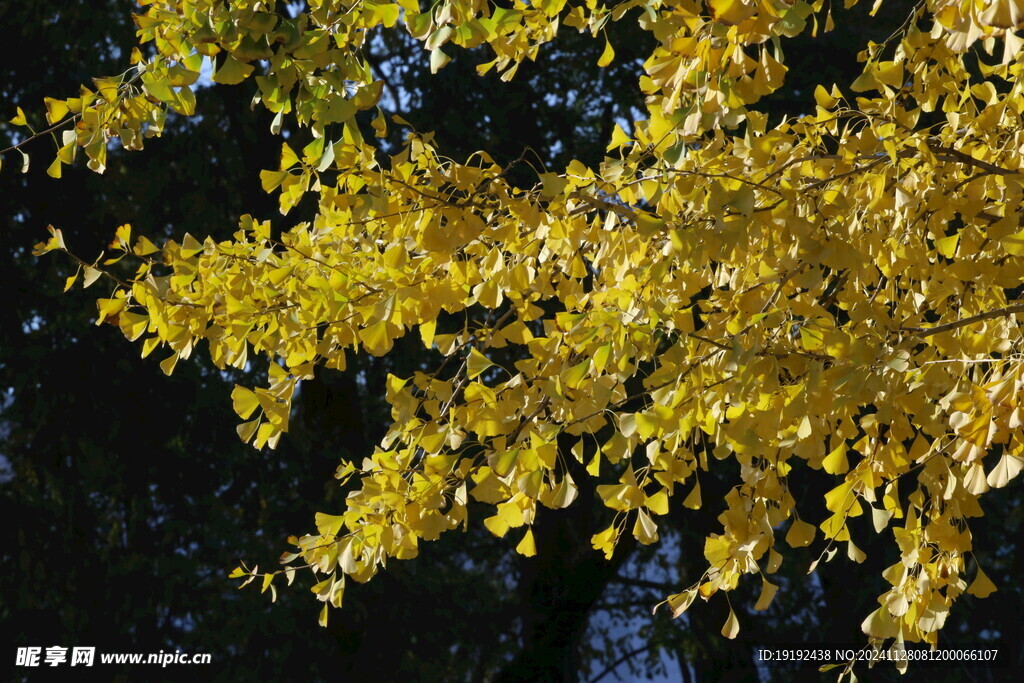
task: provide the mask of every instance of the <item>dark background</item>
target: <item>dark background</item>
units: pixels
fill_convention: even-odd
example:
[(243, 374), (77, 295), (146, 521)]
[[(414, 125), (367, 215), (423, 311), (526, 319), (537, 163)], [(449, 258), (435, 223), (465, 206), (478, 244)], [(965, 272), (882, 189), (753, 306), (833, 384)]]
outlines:
[[(386, 359), (352, 358), (347, 373), (326, 373), (301, 387), (290, 431), (277, 450), (256, 451), (238, 442), (229, 396), (233, 383), (260, 384), (266, 368), (254, 361), (250, 374), (217, 372), (200, 351), (167, 378), (113, 327), (92, 327), (104, 283), (60, 293), (71, 266), (61, 255), (31, 256), (48, 223), (63, 229), (70, 250), (90, 259), (111, 240), (115, 227), (126, 222), (156, 241), (185, 233), (227, 238), (244, 212), (286, 227), (309, 206), (284, 220), (258, 183), (259, 170), (276, 167), (281, 140), (270, 135), (266, 111), (250, 111), (250, 82), (241, 86), (204, 88), (198, 93), (200, 117), (171, 120), (163, 138), (148, 140), (146, 152), (113, 154), (103, 177), (74, 166), (58, 182), (44, 175), (53, 150), (46, 139), (31, 144), (32, 172), (20, 176), (18, 154), (5, 154), (0, 175), (0, 648), (0, 674), (14, 664), (16, 646), (91, 645), (101, 652), (210, 652), (215, 663), (201, 667), (93, 669), (104, 676), (155, 678), (458, 681), (640, 679), (723, 681), (814, 679), (814, 670), (755, 669), (752, 648), (772, 643), (861, 643), (859, 625), (885, 587), (879, 571), (897, 559), (890, 539), (864, 530), (856, 537), (870, 558), (861, 566), (839, 557), (808, 579), (804, 574), (813, 555), (790, 552), (779, 576), (783, 587), (770, 611), (751, 612), (759, 588), (752, 579), (732, 597), (743, 627), (736, 642), (718, 635), (728, 611), (723, 600), (697, 605), (675, 622), (664, 610), (652, 618), (649, 607), (693, 581), (704, 567), (703, 537), (715, 528), (718, 510), (674, 512), (659, 523), (664, 541), (654, 549), (623, 542), (611, 563), (590, 548), (590, 536), (607, 525), (607, 512), (585, 487), (571, 509), (538, 515), (536, 558), (518, 557), (509, 539), (495, 539), (479, 525), (425, 545), (415, 562), (394, 562), (370, 584), (349, 586), (344, 609), (332, 611), (328, 628), (319, 628), (308, 576), (279, 591), (278, 603), (225, 577), (241, 559), (271, 566), (286, 547), (286, 536), (310, 531), (315, 511), (340, 512), (345, 494), (331, 476), (341, 459), (361, 459), (386, 430), (388, 414), (381, 390), (386, 372), (405, 375), (434, 361), (413, 345), (400, 343)], [(641, 117), (642, 105), (634, 84), (650, 45), (647, 35), (621, 22), (610, 33), (618, 57), (609, 70), (594, 66), (604, 44), (570, 30), (508, 84), (475, 75), (474, 64), (490, 59), (485, 52), (459, 54), (437, 77), (430, 77), (421, 48), (406, 37), (382, 36), (373, 41), (373, 60), (389, 82), (385, 102), (423, 130), (435, 129), (442, 152), (457, 159), (484, 148), (502, 163), (518, 157), (528, 145), (534, 165), (559, 168), (572, 158), (599, 163), (613, 123)], [(42, 124), (43, 96), (70, 96), (91, 77), (122, 72), (134, 37), (131, 0), (0, 2), (0, 119), (8, 120), (21, 104), (35, 126)], [(1003, 641), (1001, 656), (1010, 668), (968, 673), (957, 669), (914, 670), (901, 680), (1002, 680), (1020, 664), (1021, 619), (1020, 493), (1014, 487), (987, 495), (989, 516), (974, 524), (975, 544), (1000, 592), (985, 602), (962, 597), (941, 636), (944, 644)], [(870, 38), (880, 42), (902, 21), (911, 3), (887, 1), (881, 17), (867, 19), (867, 7), (835, 12), (838, 31), (813, 41), (805, 36), (786, 43), (789, 85), (762, 105), (776, 116), (803, 111), (815, 83), (848, 83), (856, 73), (856, 53)], [(704, 482), (705, 503), (725, 494), (729, 472)], [(23, 130), (0, 124), (0, 149), (19, 139)], [(21, 669), (12, 675), (45, 678), (57, 672)], [(384, 149), (401, 143), (395, 129)], [(868, 671), (868, 680), (895, 677)]]

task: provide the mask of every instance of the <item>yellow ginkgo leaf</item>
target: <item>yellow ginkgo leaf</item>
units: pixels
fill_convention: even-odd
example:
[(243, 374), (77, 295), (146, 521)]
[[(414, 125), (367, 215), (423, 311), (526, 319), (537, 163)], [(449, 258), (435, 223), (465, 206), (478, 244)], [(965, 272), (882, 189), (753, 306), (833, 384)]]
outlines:
[(997, 587), (995, 585), (983, 571), (979, 568), (977, 573), (974, 579), (967, 589), (967, 593), (979, 598), (986, 598), (993, 593), (997, 591)]
[(729, 615), (725, 624), (724, 624), (721, 632), (724, 637), (728, 639), (735, 639), (739, 632), (740, 626), (734, 611), (730, 606)]
[(532, 528), (528, 528), (523, 538), (516, 547), (516, 552), (526, 557), (532, 557), (536, 555), (536, 548)]
[(762, 590), (754, 609), (760, 611), (766, 610), (771, 604), (778, 589), (778, 586), (769, 582), (766, 578), (763, 578), (762, 583)]
[(474, 379), (494, 364), (476, 348), (471, 348), (467, 361), (467, 374), (470, 379)]
[(236, 384), (231, 395), (234, 410), (243, 420), (247, 420), (259, 406), (259, 400), (257, 394), (249, 389)]
[(877, 609), (868, 616), (862, 623), (861, 628), (864, 633), (874, 638), (885, 639), (894, 638), (899, 634), (899, 630), (898, 626), (886, 607), (883, 606)]
[(366, 350), (375, 356), (382, 356), (392, 349), (393, 341), (389, 333), (387, 322), (383, 320), (379, 320), (371, 325), (359, 331), (359, 338)]
[(809, 546), (814, 539), (816, 532), (815, 526), (799, 519), (795, 519), (787, 532), (785, 540), (793, 548)]
[(614, 60), (615, 54), (614, 50), (606, 35), (605, 40), (605, 46), (598, 60), (597, 65), (602, 68), (607, 67)]

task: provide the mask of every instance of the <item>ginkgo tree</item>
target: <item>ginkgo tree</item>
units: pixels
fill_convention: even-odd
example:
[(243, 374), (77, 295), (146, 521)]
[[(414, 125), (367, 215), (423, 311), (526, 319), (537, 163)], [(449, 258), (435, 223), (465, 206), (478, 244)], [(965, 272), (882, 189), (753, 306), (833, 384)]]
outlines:
[[(194, 89), (205, 64), (216, 83), (249, 88), (279, 134), (286, 119), (309, 133), (306, 144), (283, 139), (279, 166), (259, 176), (286, 216), (301, 202), (316, 204), (310, 218), (284, 230), (265, 217), (242, 216), (232, 241), (186, 236), (159, 247), (124, 225), (99, 259), (82, 260), (65, 285), (106, 283), (97, 322), (114, 324), (147, 355), (159, 350), (165, 374), (201, 347), (219, 367), (245, 367), (254, 353), (272, 357), (267, 385), (233, 389), (241, 440), (272, 449), (287, 431), (293, 395), (317, 365), (343, 371), (349, 353), (388, 354), (397, 338), (414, 333), (439, 356), (436, 368), (385, 382), (393, 422), (383, 442), (360, 462), (341, 462), (336, 477), (357, 482), (343, 509), (317, 514), (315, 532), (293, 539), (278, 571), (239, 566), (231, 576), (276, 594), (275, 579), (311, 571), (325, 624), (330, 606), (341, 607), (347, 580), (368, 581), (391, 559), (413, 559), (423, 541), (477, 522), (527, 556), (534, 555), (533, 521), (575, 503), (578, 490), (569, 469), (593, 478), (612, 521), (591, 543), (609, 558), (625, 533), (648, 545), (658, 542), (658, 519), (673, 507), (720, 507), (720, 531), (705, 538), (705, 573), (662, 602), (678, 617), (699, 598), (725, 600), (747, 574), (764, 586), (756, 609), (766, 609), (778, 589), (771, 579), (790, 548), (814, 547), (813, 573), (841, 549), (856, 563), (865, 559), (849, 520), (867, 514), (876, 533), (891, 535), (900, 560), (881, 574), (877, 610), (859, 617), (871, 644), (935, 643), (957, 597), (995, 591), (972, 544), (971, 521), (984, 516), (985, 492), (1007, 485), (1024, 467), (1024, 227), (1022, 217), (1024, 6), (1014, 0), (923, 0), (888, 41), (864, 45), (862, 74), (851, 83), (818, 85), (802, 116), (772, 122), (755, 104), (785, 82), (785, 39), (810, 31), (827, 45), (833, 12), (824, 0), (538, 1), (534, 2), (313, 0), (291, 14), (274, 1), (140, 0), (137, 49), (123, 75), (96, 80), (71, 99), (46, 99), (48, 129), (58, 144), (48, 172), (57, 178), (82, 148), (90, 168), (102, 172), (111, 138), (134, 150), (162, 131), (168, 112), (195, 115)], [(597, 67), (616, 59), (605, 27), (619, 21), (636, 22), (657, 41), (636, 86), (646, 95), (647, 119), (616, 127), (603, 162), (538, 173), (522, 184), (483, 150), (464, 160), (448, 159), (430, 134), (409, 130), (404, 147), (386, 156), (371, 139), (407, 122), (379, 109), (383, 83), (363, 55), (376, 31), (403, 30), (422, 41), (435, 72), (460, 50), (485, 46), (495, 57), (478, 69), (481, 78), (509, 79), (563, 30), (586, 32), (606, 43)], [(828, 474), (824, 519), (807, 516), (791, 473), (804, 467)], [(726, 471), (738, 473), (724, 500), (701, 500), (701, 478)], [(36, 252), (67, 251), (59, 229)], [(732, 607), (722, 635), (734, 638), (741, 626)], [(483, 519), (469, 519), (471, 499), (491, 508)]]

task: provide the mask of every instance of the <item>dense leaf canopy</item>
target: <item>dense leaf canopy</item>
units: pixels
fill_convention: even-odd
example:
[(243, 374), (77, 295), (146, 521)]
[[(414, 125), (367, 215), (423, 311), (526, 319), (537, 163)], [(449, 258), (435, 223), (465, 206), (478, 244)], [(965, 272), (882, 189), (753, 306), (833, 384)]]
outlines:
[[(103, 171), (111, 137), (133, 150), (163, 130), (167, 113), (196, 114), (194, 88), (206, 63), (218, 84), (254, 84), (255, 102), (272, 112), (271, 132), (285, 134), (278, 165), (260, 175), (283, 215), (302, 217), (283, 226), (246, 214), (231, 240), (182, 236), (160, 247), (122, 226), (102, 258), (85, 262), (66, 284), (110, 283), (96, 322), (115, 324), (147, 354), (162, 348), (166, 374), (204, 345), (216, 367), (244, 369), (258, 354), (273, 358), (265, 386), (234, 388), (241, 440), (274, 448), (289, 427), (296, 388), (320, 367), (342, 370), (354, 353), (383, 356), (412, 331), (437, 362), (383, 382), (393, 423), (377, 449), (338, 467), (337, 478), (359, 482), (340, 510), (316, 514), (316, 532), (295, 540), (280, 572), (240, 566), (233, 575), (273, 593), (302, 568), (314, 571), (325, 624), (329, 605), (341, 606), (347, 578), (366, 582), (390, 559), (412, 559), (425, 541), (470, 524), (471, 501), (484, 504), (483, 526), (532, 557), (538, 518), (578, 503), (583, 478), (610, 515), (591, 543), (609, 559), (626, 537), (645, 545), (659, 541), (659, 519), (675, 508), (717, 508), (719, 525), (704, 539), (705, 570), (665, 601), (677, 617), (696, 600), (726, 599), (748, 573), (758, 575), (763, 610), (778, 589), (770, 579), (791, 549), (812, 546), (822, 562), (842, 548), (855, 563), (865, 560), (863, 535), (892, 533), (900, 559), (882, 572), (877, 610), (859, 616), (870, 640), (934, 643), (958, 596), (996, 590), (978, 563), (970, 527), (991, 488), (1002, 488), (1024, 468), (1020, 317), (1024, 243), (1021, 215), (1022, 10), (1011, 0), (921, 3), (888, 40), (863, 46), (861, 74), (850, 83), (817, 85), (802, 114), (777, 121), (754, 106), (784, 84), (786, 39), (833, 30), (832, 10), (823, 3), (727, 0), (605, 4), (441, 2), (424, 11), (417, 2), (314, 2), (295, 16), (278, 13), (273, 2), (151, 2), (137, 21), (141, 43), (124, 75), (98, 80), (75, 99), (47, 99), (48, 119), (60, 144), (48, 172), (57, 177), (83, 148), (92, 170)], [(476, 67), (481, 77), (511, 79), (567, 28), (589, 33), (604, 44), (597, 66), (614, 65), (617, 49), (607, 29), (617, 22), (634, 22), (652, 38), (638, 86), (647, 108), (641, 120), (611, 130), (604, 159), (548, 170), (529, 154), (503, 160), (483, 151), (452, 159), (437, 138), (378, 108), (387, 84), (365, 55), (382, 30), (405, 30), (430, 50), (430, 69), (443, 72), (456, 49), (489, 45), (494, 58)], [(702, 482), (732, 478), (720, 497), (702, 497)], [(410, 129), (401, 145), (373, 144), (396, 128)], [(731, 602), (722, 635), (733, 639), (740, 626)], [(60, 230), (37, 251), (67, 250)], [(824, 501), (825, 514), (809, 513), (808, 494)]]

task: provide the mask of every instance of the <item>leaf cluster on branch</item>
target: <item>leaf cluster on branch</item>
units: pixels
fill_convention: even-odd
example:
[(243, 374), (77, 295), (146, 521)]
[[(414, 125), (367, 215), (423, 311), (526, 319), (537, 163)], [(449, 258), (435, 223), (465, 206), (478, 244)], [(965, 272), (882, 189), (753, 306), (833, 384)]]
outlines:
[[(1022, 152), (1024, 12), (1015, 0), (926, 0), (887, 42), (864, 46), (862, 74), (849, 85), (819, 84), (804, 115), (773, 123), (753, 106), (784, 83), (784, 40), (807, 31), (826, 34), (834, 22), (825, 0), (629, 0), (625, 2), (542, 0), (507, 8), (479, 0), (442, 0), (424, 10), (418, 2), (314, 1), (294, 17), (273, 1), (140, 0), (139, 39), (133, 69), (66, 100), (47, 100), (49, 125), (61, 136), (52, 176), (83, 147), (92, 169), (102, 171), (111, 137), (134, 149), (161, 132), (167, 112), (195, 114), (194, 88), (204, 63), (213, 63), (215, 83), (250, 85), (279, 133), (285, 118), (310, 131), (308, 144), (283, 141), (279, 167), (260, 174), (285, 215), (305, 200), (315, 202), (314, 216), (282, 232), (266, 220), (244, 215), (232, 241), (185, 237), (159, 248), (123, 227), (100, 260), (79, 263), (86, 287), (108, 273), (113, 291), (99, 302), (99, 322), (114, 323), (147, 354), (166, 348), (165, 373), (204, 345), (218, 367), (244, 367), (253, 353), (273, 357), (267, 387), (237, 387), (232, 394), (242, 440), (273, 448), (288, 427), (292, 396), (317, 365), (343, 371), (347, 353), (388, 354), (397, 338), (415, 332), (438, 357), (437, 368), (386, 381), (393, 422), (381, 445), (360, 463), (342, 463), (337, 478), (359, 477), (343, 511), (316, 516), (316, 532), (296, 539), (279, 572), (240, 567), (231, 575), (273, 591), (275, 577), (310, 568), (323, 609), (341, 606), (347, 578), (366, 582), (390, 559), (413, 559), (421, 543), (468, 524), (471, 499), (492, 507), (482, 524), (527, 556), (536, 553), (531, 527), (537, 515), (574, 504), (578, 487), (570, 472), (595, 478), (611, 523), (591, 543), (610, 558), (623, 533), (651, 545), (670, 506), (721, 506), (721, 530), (705, 539), (706, 572), (665, 601), (676, 616), (756, 573), (764, 585), (756, 609), (766, 609), (778, 587), (770, 581), (788, 550), (818, 543), (811, 571), (842, 547), (854, 562), (864, 560), (855, 535), (892, 529), (899, 560), (882, 574), (886, 587), (862, 627), (873, 642), (935, 642), (953, 604), (965, 591), (983, 598), (996, 589), (979, 568), (970, 576), (971, 520), (984, 515), (984, 493), (1007, 484), (1024, 466)], [(447, 158), (429, 133), (409, 131), (404, 147), (387, 157), (365, 136), (408, 124), (378, 109), (383, 83), (362, 54), (376, 30), (405, 30), (424, 43), (436, 72), (457, 49), (488, 45), (495, 57), (478, 70), (507, 79), (567, 27), (601, 38), (614, 21), (636, 21), (657, 40), (638, 83), (647, 98), (648, 118), (614, 130), (603, 163), (535, 174), (535, 184), (521, 186), (483, 150), (464, 160)], [(828, 473), (824, 519), (801, 514), (793, 476), (806, 467)], [(724, 500), (702, 501), (700, 481), (728, 461), (736, 463), (737, 479)], [(115, 276), (113, 264), (125, 257), (140, 262), (131, 276)], [(58, 229), (37, 251), (66, 250)], [(740, 626), (732, 609), (722, 634), (734, 638)], [(610, 42), (597, 65), (615, 60)]]

